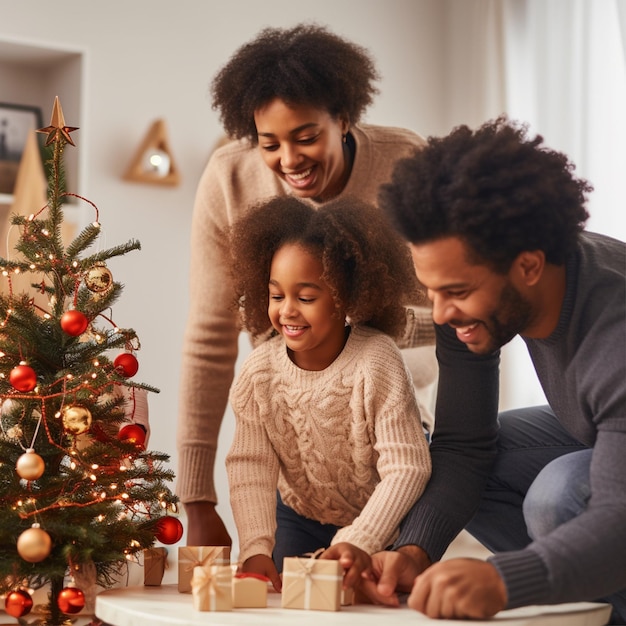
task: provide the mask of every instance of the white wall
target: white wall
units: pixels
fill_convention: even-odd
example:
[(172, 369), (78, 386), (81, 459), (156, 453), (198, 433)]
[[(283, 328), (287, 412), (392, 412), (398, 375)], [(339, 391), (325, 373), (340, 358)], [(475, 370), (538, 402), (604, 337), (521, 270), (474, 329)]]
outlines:
[[(125, 284), (125, 290), (113, 313), (118, 325), (134, 327), (142, 341), (138, 379), (159, 387), (162, 393), (150, 397), (152, 436), (149, 448), (169, 453), (176, 468), (175, 445), (180, 348), (187, 310), (187, 278), (191, 211), (196, 182), (221, 129), (208, 100), (208, 82), (233, 51), (265, 26), (289, 26), (302, 21), (315, 20), (371, 49), (382, 75), (381, 93), (369, 112), (368, 121), (408, 127), (425, 134), (441, 134), (447, 130), (440, 105), (443, 87), (439, 68), (443, 59), (442, 14), (438, 0), (317, 0), (313, 3), (273, 0), (232, 0), (221, 2), (210, 0), (111, 0), (101, 3), (78, 0), (55, 0), (53, 4), (32, 0), (0, 0), (0, 38), (85, 52), (83, 108), (81, 121), (73, 119), (64, 106), (66, 124), (82, 127), (73, 134), (81, 160), (80, 192), (99, 206), (106, 248), (136, 237), (143, 249), (108, 263), (116, 279)], [(120, 178), (153, 119), (165, 118), (171, 144), (183, 181), (176, 189), (123, 182)], [(224, 473), (218, 468), (223, 515), (230, 521)], [(223, 428), (220, 449), (223, 455), (232, 431)], [(0, 101), (8, 99), (9, 85), (0, 78)], [(93, 220), (91, 209), (85, 208), (84, 220)], [(53, 101), (43, 120), (48, 123)], [(59, 85), (62, 105), (65, 86)]]
[[(0, 0), (0, 38), (85, 52), (83, 111), (78, 123), (66, 113), (66, 123), (82, 127), (74, 134), (81, 161), (80, 191), (99, 206), (107, 247), (136, 237), (143, 248), (109, 264), (116, 278), (127, 286), (113, 314), (118, 325), (135, 327), (142, 341), (139, 378), (162, 389), (150, 399), (152, 431), (151, 448), (169, 453), (176, 468), (175, 445), (180, 348), (187, 310), (188, 239), (195, 184), (210, 152), (221, 133), (218, 120), (208, 101), (208, 86), (212, 77), (235, 49), (265, 26), (290, 26), (300, 21), (317, 21), (371, 49), (382, 75), (381, 93), (367, 115), (367, 121), (407, 127), (426, 135), (441, 135), (460, 122), (475, 126), (505, 110), (508, 104), (504, 86), (511, 74), (526, 73), (532, 58), (522, 52), (519, 63), (511, 65), (502, 29), (503, 7), (521, 15), (513, 20), (521, 29), (528, 21), (523, 12), (544, 7), (570, 11), (569, 0), (321, 0), (306, 4), (283, 0), (178, 0), (111, 0), (101, 3), (78, 0), (55, 0), (52, 4), (33, 0)], [(153, 119), (165, 118), (170, 141), (183, 181), (177, 189), (126, 183), (120, 178)], [(232, 433), (232, 419), (228, 415), (222, 432), (217, 470), (221, 512), (235, 535), (228, 507), (226, 480), (220, 464)], [(552, 45), (553, 62), (542, 76), (548, 86), (563, 75), (562, 62), (571, 61), (571, 75), (577, 76), (576, 62)], [(567, 36), (564, 19), (543, 20), (546, 41)], [(520, 381), (518, 359), (508, 358), (509, 383), (525, 393), (534, 382)], [(558, 116), (572, 115), (578, 101), (555, 93)], [(624, 228), (624, 213), (606, 204), (606, 212)], [(0, 73), (0, 101), (7, 100), (10, 86)], [(598, 139), (610, 137), (620, 151), (626, 139), (601, 132)], [(575, 0), (582, 10), (592, 6), (592, 0)], [(510, 407), (516, 400), (509, 388), (506, 401)], [(67, 85), (58, 85), (62, 101)], [(572, 145), (552, 145), (568, 152)], [(575, 126), (565, 124), (567, 138)], [(84, 219), (92, 220), (92, 213), (86, 208)], [(600, 0), (608, 7), (615, 0)], [(521, 348), (512, 344), (507, 353)]]

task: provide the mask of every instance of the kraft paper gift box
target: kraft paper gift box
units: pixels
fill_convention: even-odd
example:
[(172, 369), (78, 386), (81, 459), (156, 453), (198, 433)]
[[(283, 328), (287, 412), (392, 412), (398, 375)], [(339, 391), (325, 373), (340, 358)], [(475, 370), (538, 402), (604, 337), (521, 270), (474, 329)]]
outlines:
[(351, 588), (345, 588), (347, 589), (342, 589), (341, 594), (340, 602), (341, 606), (350, 606), (354, 604), (354, 590)]
[(187, 593), (191, 592), (191, 580), (193, 572), (193, 567), (201, 565), (230, 565), (230, 552), (231, 550), (229, 546), (185, 546), (178, 548), (178, 591), (181, 593)]
[(281, 604), (283, 608), (314, 610), (336, 611), (340, 609), (340, 602), (343, 577), (343, 568), (337, 560), (329, 560), (313, 558), (288, 557), (283, 560), (283, 582)]
[(233, 607), (232, 580), (232, 570), (231, 566), (206, 565), (194, 567), (192, 575), (191, 584), (194, 610), (198, 611), (231, 611)]
[(239, 573), (234, 576), (232, 589), (233, 593), (233, 608), (267, 608), (268, 578), (259, 574), (247, 573)]
[(155, 548), (149, 548), (144, 550), (144, 585), (149, 586), (160, 586), (163, 578), (166, 565), (167, 553), (167, 549), (160, 547)]

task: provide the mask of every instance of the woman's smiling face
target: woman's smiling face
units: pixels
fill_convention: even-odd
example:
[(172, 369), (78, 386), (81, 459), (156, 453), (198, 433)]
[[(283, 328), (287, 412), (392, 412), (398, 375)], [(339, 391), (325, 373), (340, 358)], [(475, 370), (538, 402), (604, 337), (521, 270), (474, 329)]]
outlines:
[(326, 201), (338, 195), (344, 188), (349, 176), (349, 164), (345, 154), (343, 138), (348, 130), (347, 122), (333, 118), (327, 111), (306, 105), (289, 105), (279, 99), (274, 99), (270, 103), (256, 111), (254, 116), (257, 129), (259, 149), (267, 166), (291, 187), (294, 195), (303, 198), (312, 198), (322, 201)]

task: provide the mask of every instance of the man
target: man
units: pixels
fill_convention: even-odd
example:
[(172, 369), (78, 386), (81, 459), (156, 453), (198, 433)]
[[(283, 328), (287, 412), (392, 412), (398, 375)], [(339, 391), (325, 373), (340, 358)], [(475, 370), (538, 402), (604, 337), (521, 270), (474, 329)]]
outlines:
[[(583, 206), (591, 185), (574, 177), (567, 157), (542, 145), (542, 137), (526, 138), (526, 130), (502, 117), (474, 131), (461, 126), (444, 138), (430, 138), (426, 147), (396, 165), (392, 182), (381, 187), (380, 202), (411, 247), (416, 273), (432, 299), (440, 374), (435, 430), (432, 441), (433, 479), (405, 521), (394, 551), (374, 555), (377, 584), (368, 590), (379, 602), (395, 603), (394, 589), (411, 591), (408, 605), (434, 618), (486, 618), (503, 609), (533, 604), (602, 600), (613, 604), (613, 624), (626, 624), (626, 245), (614, 239), (582, 230), (588, 214)], [(498, 349), (519, 333), (525, 342), (550, 406), (508, 411), (495, 418), (497, 402)], [(466, 524), (469, 531), (496, 554), (485, 561), (455, 558), (437, 563), (450, 539)]]

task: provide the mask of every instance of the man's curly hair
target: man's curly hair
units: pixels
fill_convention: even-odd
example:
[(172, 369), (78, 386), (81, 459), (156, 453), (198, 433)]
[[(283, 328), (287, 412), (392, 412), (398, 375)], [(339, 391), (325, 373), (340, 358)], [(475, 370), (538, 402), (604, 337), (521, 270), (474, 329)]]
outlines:
[(565, 155), (545, 147), (541, 136), (527, 138), (527, 126), (507, 120), (506, 116), (501, 116), (473, 131), (466, 126), (456, 127), (447, 137), (429, 138), (425, 147), (396, 164), (391, 182), (380, 187), (379, 203), (401, 234), (411, 243), (418, 244), (449, 236), (457, 236), (466, 242), (473, 252), (471, 262), (488, 265), (498, 273), (506, 273), (519, 253), (526, 250), (543, 250), (548, 263), (562, 265), (574, 247), (589, 215), (585, 208), (586, 196), (593, 189), (587, 181), (575, 178), (572, 173), (574, 167)]
[(317, 209), (292, 196), (283, 196), (257, 205), (230, 228), (230, 248), (232, 256), (232, 274), (236, 297), (235, 305), (240, 311), (244, 327), (255, 337), (266, 333), (271, 326), (268, 314), (269, 292), (268, 287), (272, 260), (276, 251), (286, 244), (298, 244), (321, 259), (323, 267), (322, 279), (329, 285), (338, 310), (343, 312), (351, 324), (372, 326), (395, 337), (401, 333), (406, 321), (405, 305), (416, 304), (423, 300), (413, 268), (408, 246), (394, 230), (380, 210), (356, 199), (337, 199)]
[(323, 27), (313, 24), (300, 24), (290, 29), (264, 28), (255, 39), (240, 47), (213, 79), (211, 87), (213, 109), (218, 110), (225, 132), (232, 138), (248, 138), (255, 146), (258, 141), (254, 112), (278, 98), (289, 104), (306, 105), (327, 111), (335, 119), (344, 119), (350, 123), (357, 123), (379, 90), (373, 84), (379, 77), (374, 62), (365, 48), (341, 38)]

